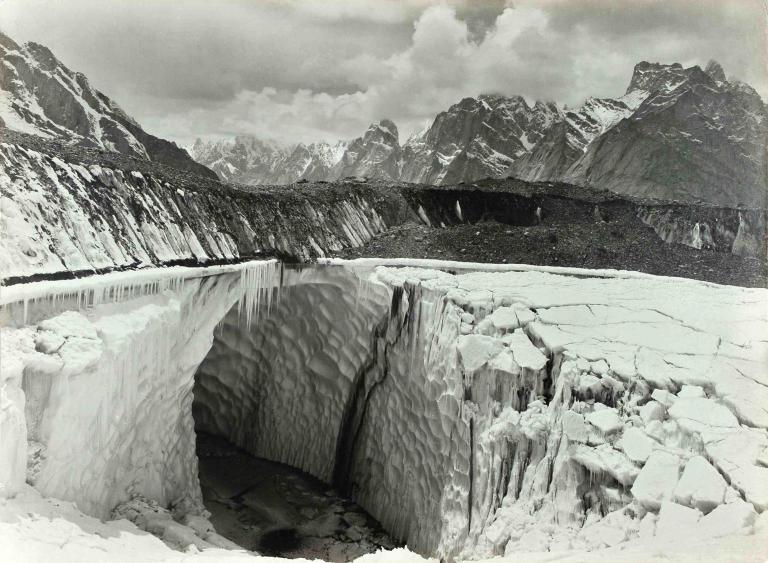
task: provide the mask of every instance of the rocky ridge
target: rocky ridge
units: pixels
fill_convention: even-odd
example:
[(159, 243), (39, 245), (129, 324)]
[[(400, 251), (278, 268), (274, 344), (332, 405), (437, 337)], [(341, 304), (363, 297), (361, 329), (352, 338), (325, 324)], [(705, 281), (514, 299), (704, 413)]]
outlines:
[(20, 45), (0, 32), (0, 124), (12, 129), (41, 136), (147, 159), (206, 176), (212, 177), (214, 173), (191, 158), (187, 152), (173, 143), (149, 134), (114, 101), (91, 86), (84, 74), (69, 69), (45, 46), (31, 42)]

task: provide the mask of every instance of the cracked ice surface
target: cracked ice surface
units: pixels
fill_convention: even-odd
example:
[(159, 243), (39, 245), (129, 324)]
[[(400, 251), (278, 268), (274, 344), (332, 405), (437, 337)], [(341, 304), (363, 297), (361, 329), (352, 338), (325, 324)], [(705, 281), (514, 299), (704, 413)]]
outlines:
[[(326, 479), (342, 476), (355, 500), (416, 551), (476, 560), (498, 555), (535, 560), (765, 559), (768, 454), (765, 390), (768, 380), (768, 292), (650, 276), (541, 269), (453, 274), (426, 268), (377, 267), (371, 260), (305, 270), (283, 292), (280, 303), (247, 325), (224, 315), (233, 301), (219, 300), (204, 330), (207, 346), (198, 347), (183, 376), (156, 372), (138, 388), (166, 381), (170, 388), (151, 392), (152, 398), (191, 383), (192, 373), (213, 338), (213, 347), (200, 372), (204, 386), (197, 407), (201, 425), (230, 436), (250, 450), (294, 464)], [(174, 560), (180, 554), (122, 522), (107, 523), (98, 536), (74, 509), (34, 497), (37, 493), (20, 484), (17, 498), (0, 502), (0, 546), (29, 544), (49, 559), (55, 557), (36, 537), (61, 537), (65, 551), (98, 561), (136, 547), (147, 559)], [(79, 358), (81, 374), (90, 372), (93, 331), (80, 321), (63, 324), (83, 329), (70, 335), (53, 319), (34, 314), (35, 328), (19, 327), (2, 344), (30, 354)], [(50, 426), (29, 415), (25, 420), (3, 417), (3, 447), (11, 459), (33, 451), (32, 479), (45, 477), (45, 467), (72, 456), (64, 447), (43, 450), (19, 437), (12, 424), (26, 425), (33, 433)], [(131, 316), (149, 304), (171, 315), (169, 304), (152, 295), (134, 297)], [(76, 443), (97, 461), (91, 480), (97, 478), (105, 443), (91, 437), (92, 448)], [(175, 430), (150, 434), (139, 424), (134, 444), (154, 444)], [(124, 456), (123, 470), (141, 474), (142, 453)], [(4, 377), (6, 398), (14, 405), (19, 386)], [(380, 554), (380, 560), (419, 559), (415, 554)], [(70, 490), (72, 477), (61, 464), (62, 491)], [(155, 340), (190, 338), (171, 329)], [(88, 394), (59, 394), (63, 406)], [(95, 311), (123, 313), (115, 304), (101, 304)], [(136, 343), (151, 346), (151, 336), (138, 331)], [(158, 397), (150, 411), (170, 410)], [(108, 379), (109, 383), (131, 389), (130, 381)], [(2, 368), (19, 366), (16, 352)], [(226, 318), (214, 340), (212, 324)], [(206, 549), (194, 558), (221, 553)], [(150, 490), (154, 500), (172, 500)], [(191, 433), (190, 420), (177, 427)], [(96, 417), (108, 429), (112, 420)], [(84, 314), (95, 327), (93, 311)]]
[[(549, 358), (548, 375), (539, 371), (532, 388), (529, 402), (516, 404), (521, 416), (511, 418), (502, 396), (469, 394), (459, 408), (470, 418), (473, 441), (468, 479), (469, 509), (442, 512), (469, 531), (456, 544), (442, 536), (440, 549), (472, 558), (546, 549), (592, 549), (638, 538), (641, 523), (665, 506), (671, 516), (679, 505), (690, 511), (690, 533), (711, 528), (701, 517), (719, 506), (740, 507), (749, 523), (768, 506), (768, 469), (766, 465), (768, 390), (768, 303), (765, 290), (718, 286), (683, 280), (628, 276), (624, 279), (571, 277), (541, 271), (479, 272), (454, 275), (412, 268), (378, 267), (372, 277), (390, 284), (420, 284), (425, 295), (431, 292), (476, 318), (458, 339), (459, 353), (467, 339), (481, 339), (464, 361), (464, 376), (498, 388), (499, 367), (508, 345), (515, 356), (519, 340), (508, 337), (511, 330), (538, 347)], [(546, 430), (536, 436), (523, 423), (529, 411)], [(532, 316), (524, 322), (512, 322), (509, 308), (528, 309)], [(506, 370), (506, 384), (516, 389), (515, 369)], [(501, 420), (506, 420), (506, 433), (498, 429)]]

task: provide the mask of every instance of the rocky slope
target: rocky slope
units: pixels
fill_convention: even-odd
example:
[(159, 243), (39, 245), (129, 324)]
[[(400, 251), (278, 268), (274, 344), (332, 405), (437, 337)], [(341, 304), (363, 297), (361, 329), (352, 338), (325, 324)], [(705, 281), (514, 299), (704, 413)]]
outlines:
[(596, 137), (609, 129), (623, 118), (628, 117), (642, 100), (643, 91), (630, 93), (620, 99), (598, 98), (589, 98), (580, 109), (564, 111), (563, 119), (550, 128), (540, 141), (528, 152), (512, 164), (506, 173), (527, 180), (556, 179), (563, 175), (575, 161), (581, 157), (584, 151)]
[(149, 134), (111, 99), (91, 86), (83, 74), (71, 70), (58, 60), (48, 48), (36, 43), (28, 43), (22, 46), (0, 32), (0, 124), (15, 130), (116, 152), (147, 159), (213, 178), (213, 172), (193, 160), (187, 152), (173, 143)]
[(71, 272), (87, 273), (106, 270), (143, 268), (152, 265), (220, 263), (267, 256), (279, 257), (288, 262), (309, 260), (350, 245), (361, 245), (374, 234), (413, 215), (405, 202), (392, 187), (356, 182), (298, 185), (289, 190), (226, 185), (215, 180), (116, 153), (72, 146), (0, 129), (4, 142), (0, 143), (0, 275), (8, 282), (39, 277), (54, 277)]
[(438, 115), (432, 125), (424, 134), (411, 139), (403, 149), (403, 181), (438, 184), (449, 184), (492, 176), (500, 176), (513, 162), (541, 140), (550, 128), (562, 119), (561, 111), (553, 104), (538, 102), (531, 108), (522, 97), (482, 96), (476, 98), (467, 98)]
[[(712, 62), (704, 72), (698, 66), (682, 70), (676, 66), (650, 65), (635, 68), (663, 77), (663, 86), (651, 92), (634, 113), (598, 137), (589, 145), (581, 158), (560, 177), (567, 181), (599, 187), (622, 193), (685, 201), (701, 200), (722, 205), (743, 205), (765, 207), (767, 178), (766, 143), (768, 136), (768, 110), (758, 94), (745, 83), (725, 81), (722, 67)], [(631, 90), (642, 78), (632, 79)]]
[(331, 172), (329, 179), (337, 179), (352, 176), (359, 176), (377, 179), (397, 180), (400, 174), (400, 150), (398, 129), (392, 121), (385, 119), (371, 125), (363, 136), (352, 141), (346, 149), (341, 159)]

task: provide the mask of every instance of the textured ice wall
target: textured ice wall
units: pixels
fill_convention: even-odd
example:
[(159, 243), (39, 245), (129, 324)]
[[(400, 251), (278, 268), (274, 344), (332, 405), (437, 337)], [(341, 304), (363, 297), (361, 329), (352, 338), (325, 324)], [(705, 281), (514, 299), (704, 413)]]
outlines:
[(681, 244), (699, 249), (706, 249), (727, 252), (742, 256), (760, 257), (765, 255), (766, 221), (766, 214), (764, 210), (752, 209), (704, 208), (697, 211), (689, 207), (666, 206), (645, 207), (641, 206), (638, 210), (638, 215), (642, 221), (654, 229), (658, 236), (667, 243)]
[[(626, 273), (598, 280), (585, 271), (482, 272), (457, 275), (417, 268), (378, 268), (367, 284), (351, 270), (370, 267), (371, 260), (338, 267), (310, 268), (289, 277), (278, 306), (251, 323), (236, 323), (232, 306), (247, 287), (264, 283), (261, 275), (236, 273), (194, 279), (116, 304), (104, 303), (104, 292), (83, 314), (61, 313), (59, 307), (74, 308), (72, 298), (54, 303), (48, 316), (37, 301), (26, 325), (2, 329), (1, 473), (10, 489), (24, 481), (24, 452), (32, 454), (28, 478), (46, 493), (74, 500), (94, 514), (136, 492), (170, 503), (198, 499), (189, 404), (192, 375), (211, 342), (212, 327), (230, 310), (202, 370), (195, 411), (198, 425), (229, 436), (258, 454), (294, 464), (346, 488), (364, 507), (417, 551), (471, 558), (545, 550), (591, 550), (624, 543), (674, 540), (671, 530), (702, 538), (747, 532), (768, 505), (768, 399), (765, 392), (768, 355), (767, 291)], [(24, 395), (29, 399), (26, 417), (20, 416)]]
[(374, 287), (358, 284), (331, 268), (317, 271), (311, 284), (294, 288), (296, 303), (286, 296), (277, 317), (244, 333), (231, 321), (226, 324), (198, 375), (200, 392), (196, 394), (196, 421), (207, 430), (223, 433), (259, 455), (297, 465), (340, 486), (415, 551), (470, 559), (529, 551), (598, 549), (624, 542), (649, 541), (681, 526), (702, 538), (732, 533), (755, 522), (756, 513), (765, 509), (768, 478), (765, 379), (768, 351), (765, 291), (629, 274), (604, 279), (521, 271), (455, 275), (416, 268), (378, 268), (371, 278)]
[(289, 282), (282, 292), (279, 306), (248, 329), (244, 327), (235, 310), (230, 312), (217, 330), (214, 345), (198, 371), (195, 389), (194, 418), (198, 429), (228, 437), (233, 442), (257, 455), (298, 467), (328, 482), (332, 481), (339, 433), (356, 380), (370, 363), (376, 340), (376, 329), (389, 311), (389, 295), (382, 285), (367, 293), (356, 277), (340, 268), (323, 268), (320, 276), (308, 269)]
[[(460, 336), (454, 341), (464, 394), (458, 411), (468, 427), (468, 437), (458, 451), (470, 451), (466, 465), (461, 454), (445, 458), (455, 469), (442, 497), (442, 536), (436, 551), (474, 558), (519, 552), (568, 549), (589, 550), (625, 542), (652, 539), (681, 530), (703, 537), (726, 535), (751, 524), (768, 502), (768, 453), (766, 376), (768, 364), (768, 294), (764, 291), (645, 276), (625, 279), (582, 279), (539, 272), (477, 273), (453, 276), (428, 271), (380, 268), (375, 276), (391, 285), (418, 285), (423, 293), (443, 294), (444, 312), (461, 307)], [(446, 331), (433, 322), (432, 335)]]
[[(0, 340), (2, 351), (0, 429), (0, 478), (4, 493), (12, 494), (27, 480), (45, 495), (76, 502), (81, 510), (104, 518), (118, 504), (137, 494), (166, 505), (184, 502), (192, 508), (201, 506), (191, 409), (193, 374), (211, 346), (214, 327), (244, 294), (261, 292), (257, 284), (273, 283), (277, 271), (273, 263), (213, 269), (217, 276), (203, 270), (181, 269), (188, 277), (173, 278), (175, 283), (161, 284), (164, 272), (158, 272), (154, 283), (144, 280), (148, 273), (116, 275), (120, 280), (105, 285), (94, 279), (79, 282), (85, 287), (76, 299), (64, 288), (73, 282), (44, 282), (32, 308), (35, 314), (25, 324), (13, 310), (30, 308), (28, 303), (7, 303), (1, 311), (6, 319), (16, 319), (15, 327), (5, 323)], [(130, 276), (138, 276), (142, 281), (129, 283)], [(253, 296), (248, 303), (257, 307)]]
[(177, 261), (196, 263), (259, 255), (280, 255), (302, 260), (351, 246), (359, 246), (386, 227), (382, 218), (393, 204), (387, 196), (364, 186), (334, 191), (330, 189), (311, 198), (299, 190), (250, 193), (216, 184), (197, 187), (194, 175), (186, 184), (160, 175), (70, 162), (14, 144), (0, 143), (0, 272), (5, 277), (25, 276), (98, 269), (159, 265)]

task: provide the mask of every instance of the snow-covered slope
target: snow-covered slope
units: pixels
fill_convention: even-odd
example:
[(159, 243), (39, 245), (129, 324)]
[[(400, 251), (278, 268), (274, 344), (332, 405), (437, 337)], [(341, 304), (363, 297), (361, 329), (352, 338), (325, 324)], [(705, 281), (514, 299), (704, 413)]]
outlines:
[[(725, 561), (739, 553), (760, 560), (766, 556), (768, 492), (768, 416), (764, 386), (768, 355), (767, 291), (629, 273), (434, 262), (364, 260), (280, 273), (272, 264), (140, 272), (13, 287), (3, 294), (3, 345), (0, 477), (0, 544), (15, 561), (21, 553), (47, 553), (48, 546), (77, 560), (118, 560), (134, 547), (160, 561), (177, 556), (124, 521), (98, 526), (65, 502), (44, 501), (22, 483), (26, 478), (46, 494), (74, 502), (89, 514), (106, 514), (125, 498), (117, 514), (132, 514), (158, 502), (174, 511), (135, 518), (172, 545), (196, 544), (209, 557), (247, 557), (209, 550), (216, 536), (200, 536), (190, 408), (193, 374), (211, 346), (196, 393), (195, 423), (229, 436), (258, 454), (298, 465), (322, 477), (335, 476), (365, 508), (416, 551), (461, 559), (484, 559), (501, 554), (510, 560), (648, 560), (685, 554)], [(271, 306), (264, 300), (281, 278), (286, 286)], [(243, 297), (251, 320), (227, 309)], [(380, 554), (384, 562), (409, 554)]]
[(148, 134), (112, 100), (91, 86), (83, 74), (69, 69), (57, 59), (49, 49), (37, 43), (28, 43), (21, 46), (0, 32), (0, 125), (15, 130), (88, 146), (148, 159), (208, 177), (214, 176), (211, 171), (193, 160), (186, 151), (175, 144)]
[(531, 181), (558, 179), (584, 152), (594, 139), (612, 127), (622, 119), (632, 114), (644, 97), (645, 93), (641, 91), (634, 91), (618, 99), (600, 98), (589, 98), (580, 109), (564, 111), (564, 118), (549, 129), (534, 147), (511, 165), (507, 172), (510, 175)]

